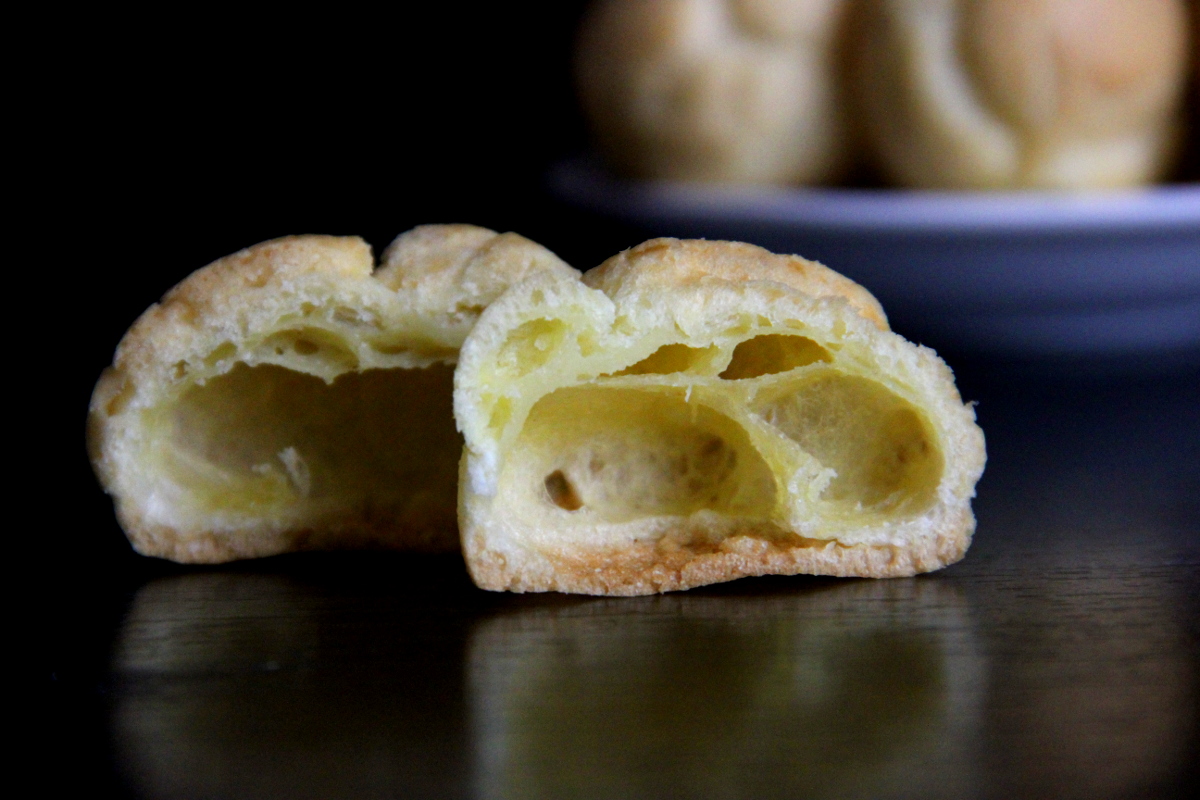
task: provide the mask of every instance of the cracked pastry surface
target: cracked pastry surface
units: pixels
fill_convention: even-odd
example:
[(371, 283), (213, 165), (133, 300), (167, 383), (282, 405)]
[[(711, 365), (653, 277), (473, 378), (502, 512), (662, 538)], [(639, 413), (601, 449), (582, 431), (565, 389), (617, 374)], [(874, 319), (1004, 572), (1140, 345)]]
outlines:
[(466, 225), (422, 226), (398, 237), (385, 252), (377, 270), (368, 244), (354, 237), (300, 236), (268, 241), (228, 256), (192, 274), (142, 315), (126, 334), (95, 388), (89, 409), (88, 444), (94, 470), (114, 502), (118, 519), (137, 552), (184, 562), (218, 562), (296, 550), (368, 546), (424, 550), (456, 549), (455, 499), (461, 442), (451, 414), (453, 371), (461, 344), (483, 308), (513, 282), (542, 271), (573, 277), (576, 273), (546, 249), (522, 237)]
[(819, 264), (737, 243), (662, 239), (625, 251), (581, 278), (546, 274), (520, 283), (486, 310), (464, 346), (455, 380), (455, 414), (467, 444), (460, 483), (460, 527), (466, 561), (476, 583), (486, 589), (628, 595), (683, 589), (749, 575), (804, 573), (887, 578), (938, 569), (963, 557), (975, 526), (970, 501), (985, 461), (983, 436), (942, 360), (889, 331), (881, 307), (865, 289)]

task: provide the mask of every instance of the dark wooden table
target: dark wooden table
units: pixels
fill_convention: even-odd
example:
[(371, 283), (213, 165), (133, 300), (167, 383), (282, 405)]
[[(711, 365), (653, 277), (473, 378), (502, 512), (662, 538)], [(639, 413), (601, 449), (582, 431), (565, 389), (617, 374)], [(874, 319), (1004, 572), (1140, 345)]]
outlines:
[(991, 380), (979, 390), (990, 459), (976, 504), (979, 528), (966, 560), (936, 575), (888, 581), (764, 577), (679, 594), (631, 599), (491, 594), (472, 587), (459, 559), (377, 554), (307, 554), (205, 569), (169, 567), (143, 558), (94, 603), (113, 609), (92, 619), (88, 642), (65, 655), (55, 678), (59, 701), (98, 785), (146, 798), (677, 797), (1081, 797), (1185, 797), (1198, 778), (1200, 731), (1200, 381), (1179, 378), (1073, 384), (1031, 379)]

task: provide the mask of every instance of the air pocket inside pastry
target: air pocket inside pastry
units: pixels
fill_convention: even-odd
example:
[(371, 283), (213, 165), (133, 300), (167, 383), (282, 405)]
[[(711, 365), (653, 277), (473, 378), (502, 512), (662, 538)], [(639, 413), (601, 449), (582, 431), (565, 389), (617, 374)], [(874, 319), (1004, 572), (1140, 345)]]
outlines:
[(96, 385), (89, 414), (89, 447), (96, 472), (115, 501), (118, 518), (138, 552), (189, 562), (215, 562), (300, 549), (366, 545), (433, 550), (456, 548), (455, 497), (462, 443), (451, 413), (453, 373), (459, 348), (483, 307), (512, 282), (539, 271), (574, 277), (577, 273), (543, 248), (519, 236), (464, 226), (422, 226), (396, 239), (376, 272), (369, 246), (360, 239), (313, 236), (279, 239), (249, 248), (197, 271), (141, 316), (119, 345), (114, 362)]
[(985, 462), (983, 437), (940, 358), (890, 332), (879, 305), (864, 289), (820, 265), (741, 244), (655, 240), (621, 254), (580, 279), (545, 275), (514, 287), (486, 311), (464, 347), (456, 380), (455, 413), (468, 445), (460, 491), (460, 523), (468, 566), (480, 587), (499, 590), (635, 594), (686, 588), (749, 575), (805, 573), (886, 577), (942, 568), (963, 556), (975, 525), (969, 502)]

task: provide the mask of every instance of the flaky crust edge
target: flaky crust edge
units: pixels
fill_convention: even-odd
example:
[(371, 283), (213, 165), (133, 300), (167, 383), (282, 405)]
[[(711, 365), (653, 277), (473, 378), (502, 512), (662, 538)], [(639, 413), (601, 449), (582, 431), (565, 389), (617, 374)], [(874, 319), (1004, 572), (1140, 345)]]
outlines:
[[(975, 518), (969, 504), (948, 509), (933, 533), (906, 545), (847, 544), (780, 533), (777, 526), (747, 524), (716, 544), (693, 541), (689, 526), (652, 543), (643, 542), (607, 551), (589, 550), (580, 557), (541, 554), (541, 558), (524, 563), (517, 575), (502, 553), (488, 549), (480, 527), (462, 521), (481, 517), (464, 513), (468, 504), (480, 499), (467, 497), (460, 487), (460, 522), (464, 555), (471, 577), (480, 588), (493, 591), (530, 592), (552, 591), (607, 596), (636, 596), (688, 589), (748, 577), (768, 575), (807, 575), (876, 578), (908, 577), (941, 569), (962, 559), (970, 545), (975, 528)], [(459, 487), (465, 486), (466, 461), (464, 457)]]

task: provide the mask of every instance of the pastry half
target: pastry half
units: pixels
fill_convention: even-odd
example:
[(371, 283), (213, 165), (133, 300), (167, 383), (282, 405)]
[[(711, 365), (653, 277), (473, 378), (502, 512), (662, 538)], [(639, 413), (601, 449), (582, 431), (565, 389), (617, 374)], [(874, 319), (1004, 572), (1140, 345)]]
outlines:
[(136, 320), (95, 387), (88, 416), (88, 449), (98, 478), (114, 500), (118, 519), (137, 552), (184, 562), (217, 562), (304, 549), (358, 546), (435, 550), (456, 548), (455, 500), (461, 441), (452, 416), (452, 381), (458, 350), (482, 309), (511, 283), (541, 271), (572, 280), (577, 273), (544, 248), (520, 236), (458, 225), (418, 227), (392, 242), (376, 271), (369, 245), (357, 238), (302, 236), (269, 241), (228, 256), (192, 274)]
[(878, 577), (905, 576), (940, 568), (963, 557), (975, 526), (970, 501), (985, 461), (984, 438), (945, 364), (932, 352), (891, 333), (878, 303), (865, 289), (819, 264), (737, 243), (660, 239), (620, 254), (584, 276), (545, 275), (520, 283), (486, 310), (464, 346), (455, 382), (455, 414), (467, 442), (460, 488), (459, 520), (466, 562), (477, 584), (486, 589), (632, 595), (682, 589), (751, 575), (800, 573)]

